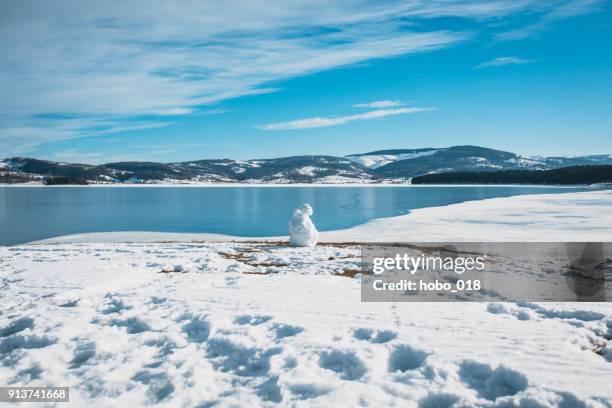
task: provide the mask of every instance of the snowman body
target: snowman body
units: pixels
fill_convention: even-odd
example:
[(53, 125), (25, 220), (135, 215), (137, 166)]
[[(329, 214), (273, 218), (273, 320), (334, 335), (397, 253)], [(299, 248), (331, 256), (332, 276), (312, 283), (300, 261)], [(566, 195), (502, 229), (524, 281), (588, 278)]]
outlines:
[(305, 247), (314, 247), (317, 243), (319, 236), (318, 232), (310, 217), (313, 213), (312, 206), (305, 204), (294, 210), (293, 214), (289, 222), (289, 228), (290, 244), (294, 246)]

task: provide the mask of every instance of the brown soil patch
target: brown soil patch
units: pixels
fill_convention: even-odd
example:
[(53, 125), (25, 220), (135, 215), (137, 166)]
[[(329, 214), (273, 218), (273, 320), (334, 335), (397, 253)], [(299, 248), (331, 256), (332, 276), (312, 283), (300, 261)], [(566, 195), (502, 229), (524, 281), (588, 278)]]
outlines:
[(289, 264), (280, 262), (258, 262), (250, 258), (249, 254), (253, 253), (255, 251), (249, 251), (242, 253), (235, 253), (218, 252), (221, 256), (227, 259), (232, 259), (247, 265), (254, 267), (284, 267), (289, 266)]
[(363, 273), (361, 269), (344, 269), (342, 272), (334, 274), (336, 275), (334, 276), (339, 276), (343, 277), (354, 278), (357, 274), (361, 274)]

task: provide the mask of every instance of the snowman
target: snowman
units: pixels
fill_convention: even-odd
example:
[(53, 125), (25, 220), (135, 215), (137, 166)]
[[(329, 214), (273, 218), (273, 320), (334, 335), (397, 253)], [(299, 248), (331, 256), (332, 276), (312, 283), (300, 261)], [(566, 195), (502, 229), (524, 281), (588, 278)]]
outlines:
[(314, 247), (317, 243), (319, 236), (318, 232), (310, 217), (313, 213), (312, 207), (308, 204), (303, 204), (302, 206), (295, 209), (289, 223), (290, 244), (294, 246), (305, 247)]

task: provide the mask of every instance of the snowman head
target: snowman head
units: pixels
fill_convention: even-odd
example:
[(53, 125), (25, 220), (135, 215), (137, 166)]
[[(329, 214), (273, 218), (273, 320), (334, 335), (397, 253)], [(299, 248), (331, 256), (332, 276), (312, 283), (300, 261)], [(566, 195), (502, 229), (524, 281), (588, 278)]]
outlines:
[(298, 209), (301, 213), (305, 215), (310, 216), (313, 214), (313, 210), (311, 206), (309, 204), (305, 203), (300, 207)]

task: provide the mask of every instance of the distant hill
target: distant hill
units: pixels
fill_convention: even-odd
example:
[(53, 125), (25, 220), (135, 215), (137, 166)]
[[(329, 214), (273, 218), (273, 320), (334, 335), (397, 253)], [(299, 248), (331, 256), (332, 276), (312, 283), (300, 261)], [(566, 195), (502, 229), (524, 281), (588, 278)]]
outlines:
[(6, 159), (0, 162), (0, 182), (10, 183), (35, 182), (45, 182), (49, 184), (83, 184), (83, 180), (89, 183), (109, 183), (214, 182), (273, 183), (332, 183), (355, 182), (381, 182), (382, 177), (365, 167), (344, 158), (329, 156), (294, 156), (283, 158), (239, 161), (226, 159), (193, 161), (172, 163), (138, 162), (122, 162), (97, 165), (78, 164), (48, 161), (28, 158), (16, 158)]
[(597, 165), (595, 166), (575, 166), (557, 169), (547, 170), (512, 170), (485, 172), (455, 172), (431, 174), (416, 177), (412, 179), (412, 184), (535, 184), (558, 185), (594, 184), (603, 183), (612, 183), (612, 165)]
[(169, 163), (147, 162), (120, 162), (97, 165), (59, 162), (20, 157), (4, 159), (0, 163), (0, 183), (36, 183), (59, 184), (111, 183), (185, 183), (208, 182), (241, 183), (354, 183), (407, 182), (421, 175), (454, 172), (492, 172), (502, 170), (546, 170), (565, 167), (589, 165), (612, 165), (612, 155), (569, 157), (525, 157), (509, 152), (476, 146), (455, 146), (446, 148), (392, 149), (340, 157), (320, 155), (286, 157), (282, 158), (246, 160), (214, 159)]

